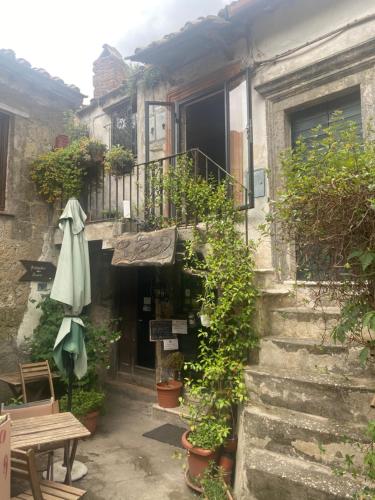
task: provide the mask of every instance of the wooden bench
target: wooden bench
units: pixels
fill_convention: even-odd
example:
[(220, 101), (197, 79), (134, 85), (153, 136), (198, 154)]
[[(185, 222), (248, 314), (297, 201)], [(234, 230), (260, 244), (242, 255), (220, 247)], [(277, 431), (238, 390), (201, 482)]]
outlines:
[(21, 479), (27, 479), (30, 483), (31, 488), (12, 498), (12, 500), (76, 500), (81, 498), (86, 494), (85, 490), (52, 481), (45, 480), (41, 480), (38, 475), (35, 460), (35, 454), (33, 448), (26, 451), (20, 450), (13, 450), (11, 453), (11, 467), (12, 477), (17, 477)]

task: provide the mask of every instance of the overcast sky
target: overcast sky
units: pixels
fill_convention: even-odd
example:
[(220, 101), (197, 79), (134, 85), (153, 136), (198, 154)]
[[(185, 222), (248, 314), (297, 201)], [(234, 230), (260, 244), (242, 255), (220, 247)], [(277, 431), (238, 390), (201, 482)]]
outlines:
[(228, 2), (223, 0), (106, 0), (100, 2), (94, 0), (6, 0), (1, 3), (1, 13), (2, 25), (0, 31), (0, 48), (12, 48), (19, 57), (26, 58), (33, 66), (45, 68), (51, 75), (63, 78), (66, 83), (72, 83), (80, 87), (83, 93), (92, 96), (92, 63), (98, 56), (104, 43), (115, 46), (124, 56), (131, 55), (136, 47), (142, 46), (172, 31), (179, 29), (185, 22), (203, 15), (214, 14)]

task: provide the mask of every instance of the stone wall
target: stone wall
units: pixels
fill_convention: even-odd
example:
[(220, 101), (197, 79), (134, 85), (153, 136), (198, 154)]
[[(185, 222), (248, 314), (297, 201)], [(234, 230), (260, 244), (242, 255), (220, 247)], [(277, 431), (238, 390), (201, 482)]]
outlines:
[[(37, 196), (34, 185), (30, 178), (30, 167), (34, 157), (53, 146), (56, 135), (63, 132), (63, 112), (73, 107), (73, 103), (64, 96), (63, 85), (58, 84), (62, 94), (51, 92), (51, 80), (46, 78), (46, 82), (50, 86), (48, 90), (36, 85), (28, 77), (8, 71), (6, 65), (0, 71), (0, 108), (10, 115), (10, 127), (8, 156), (5, 211), (0, 214), (0, 373), (17, 369), (17, 362), (22, 358), (18, 346), (25, 337), (30, 336), (38, 320), (38, 312), (35, 308), (35, 302), (30, 302), (30, 298), (39, 302), (41, 294), (37, 289), (37, 283), (19, 282), (25, 270), (19, 260), (54, 260), (53, 248), (51, 244), (57, 213)], [(0, 386), (0, 395), (4, 388)]]

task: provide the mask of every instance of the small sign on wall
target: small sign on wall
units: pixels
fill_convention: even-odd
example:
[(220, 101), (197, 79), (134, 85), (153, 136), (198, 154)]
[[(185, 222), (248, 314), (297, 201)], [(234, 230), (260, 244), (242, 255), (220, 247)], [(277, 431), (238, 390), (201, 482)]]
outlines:
[(38, 261), (20, 260), (26, 271), (21, 277), (18, 281), (26, 281), (33, 282), (31, 281), (42, 282), (47, 282), (52, 281), (55, 275), (56, 269), (54, 264), (50, 262), (46, 261)]
[(163, 346), (165, 351), (173, 350), (177, 350), (179, 349), (179, 345), (178, 338), (173, 338), (175, 339), (168, 339), (163, 341)]
[(259, 170), (254, 170), (254, 198), (264, 197), (265, 195), (265, 170), (263, 169), (257, 169)]
[(172, 320), (172, 333), (176, 335), (178, 334), (182, 334), (184, 335), (188, 334), (188, 325), (187, 320)]

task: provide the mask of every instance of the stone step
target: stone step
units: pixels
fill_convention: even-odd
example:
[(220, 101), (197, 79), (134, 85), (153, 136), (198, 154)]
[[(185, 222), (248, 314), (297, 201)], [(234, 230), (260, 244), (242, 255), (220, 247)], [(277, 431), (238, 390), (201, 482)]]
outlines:
[(156, 389), (154, 390), (144, 387), (137, 385), (131, 384), (117, 379), (115, 380), (107, 380), (105, 386), (106, 384), (107, 391), (111, 393), (123, 395), (131, 399), (141, 401), (150, 402), (154, 403), (157, 399)]
[(189, 427), (187, 421), (183, 420), (183, 416), (186, 416), (186, 411), (183, 407), (171, 408), (164, 408), (160, 407), (156, 402), (152, 406), (152, 415), (156, 420), (164, 422), (169, 423), (176, 426), (185, 428), (187, 429)]
[(273, 336), (300, 338), (307, 338), (319, 340), (323, 338), (328, 338), (332, 330), (337, 323), (340, 313), (339, 307), (326, 307), (323, 309), (315, 309), (311, 307), (306, 307), (296, 306), (294, 307), (281, 307), (270, 310), (269, 323), (269, 334)]
[(265, 450), (254, 448), (249, 448), (244, 451), (244, 464), (241, 459), (237, 464), (236, 475), (244, 475), (243, 480), (235, 483), (242, 486), (240, 491), (235, 489), (236, 498), (250, 500), (340, 500), (354, 498), (354, 494), (364, 488), (364, 482), (358, 479), (348, 475), (337, 477), (329, 467)]
[(138, 368), (132, 372), (130, 372), (123, 370), (119, 370), (117, 373), (117, 380), (127, 383), (133, 384), (155, 390), (156, 381), (155, 380), (155, 370), (150, 370)]
[[(329, 418), (298, 412), (282, 408), (254, 405), (250, 404), (243, 411), (242, 419), (244, 432), (244, 447), (249, 448), (262, 448), (267, 450), (340, 468), (345, 468), (344, 458), (346, 454), (353, 456), (353, 461), (356, 466), (363, 466), (363, 459), (369, 439), (366, 434), (366, 425), (345, 424)], [(363, 443), (363, 447), (359, 447), (359, 443)]]
[(303, 373), (326, 373), (349, 374), (360, 376), (375, 376), (373, 363), (369, 363), (365, 370), (360, 363), (359, 355), (362, 349), (361, 346), (348, 348), (347, 346), (327, 343), (323, 343), (313, 339), (297, 339), (285, 337), (266, 337), (261, 340), (259, 356), (259, 366), (263, 368), (283, 368), (288, 367), (295, 371), (299, 370)]
[(251, 366), (245, 369), (245, 379), (251, 401), (281, 407), (314, 415), (318, 415), (343, 421), (349, 421), (359, 423), (365, 423), (369, 420), (375, 418), (375, 409), (371, 408), (370, 404), (375, 392), (375, 384), (373, 379), (367, 378), (346, 377), (342, 375), (326, 374), (315, 374), (303, 373), (289, 369), (272, 368), (270, 371), (260, 367)]

